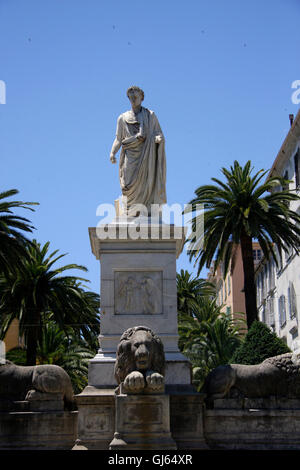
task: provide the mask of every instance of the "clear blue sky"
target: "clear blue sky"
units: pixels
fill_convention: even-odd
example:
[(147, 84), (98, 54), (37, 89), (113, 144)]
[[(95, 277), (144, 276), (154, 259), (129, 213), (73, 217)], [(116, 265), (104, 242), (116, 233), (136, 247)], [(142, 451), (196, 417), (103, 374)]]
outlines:
[[(168, 203), (185, 204), (193, 198), (196, 187), (210, 182), (211, 177), (220, 175), (220, 167), (230, 166), (236, 158), (243, 164), (250, 158), (256, 170), (270, 167), (289, 128), (289, 113), (297, 113), (299, 107), (291, 102), (292, 82), (300, 79), (299, 54), (300, 0), (226, 0), (149, 1), (53, 0), (0, 0), (0, 79), (6, 83), (6, 105), (0, 105), (1, 190), (17, 188), (21, 200), (41, 203), (34, 214), (27, 212), (36, 228), (34, 235), (41, 243), (51, 242), (50, 247), (68, 253), (63, 262), (87, 265), (91, 289), (99, 291), (99, 263), (91, 253), (87, 227), (97, 225), (96, 207), (101, 203), (112, 203), (120, 194), (117, 167), (109, 163), (109, 155), (115, 132), (117, 115), (130, 108), (125, 89), (134, 83), (145, 90), (144, 105), (156, 112), (166, 138)], [(193, 269), (183, 253), (178, 262), (178, 268)]]

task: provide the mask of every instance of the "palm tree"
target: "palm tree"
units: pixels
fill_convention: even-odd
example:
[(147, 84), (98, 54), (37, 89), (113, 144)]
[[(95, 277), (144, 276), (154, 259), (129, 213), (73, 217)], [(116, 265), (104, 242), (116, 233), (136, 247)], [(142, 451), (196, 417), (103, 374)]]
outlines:
[(178, 323), (179, 339), (179, 346), (181, 350), (191, 361), (193, 369), (194, 382), (200, 389), (207, 375), (211, 370), (219, 365), (227, 364), (230, 360), (233, 354), (241, 342), (244, 326), (244, 320), (237, 321), (230, 316), (221, 311), (222, 307), (217, 305), (215, 299), (204, 297), (200, 300), (198, 307), (198, 311), (195, 311), (193, 316), (186, 314), (180, 314)]
[(0, 193), (0, 273), (5, 272), (9, 269), (12, 270), (15, 266), (19, 264), (22, 257), (26, 256), (26, 251), (25, 246), (28, 242), (28, 240), (21, 232), (32, 232), (33, 227), (28, 219), (14, 214), (12, 209), (21, 208), (33, 211), (34, 209), (30, 205), (35, 205), (38, 203), (9, 200), (6, 199), (18, 194), (18, 190), (12, 189)]
[(217, 306), (216, 299), (212, 299), (205, 297), (199, 300), (193, 311), (193, 314), (187, 313), (182, 311), (178, 313), (178, 328), (179, 338), (178, 345), (180, 350), (183, 351), (190, 350), (191, 346), (202, 338), (205, 330), (205, 324), (212, 323), (217, 320), (218, 317), (222, 315), (221, 306)]
[(215, 286), (204, 279), (196, 277), (192, 277), (191, 273), (186, 270), (182, 270), (176, 275), (177, 285), (177, 304), (178, 312), (184, 312), (192, 316), (194, 310), (198, 311), (198, 305), (199, 299), (205, 296), (213, 296), (215, 293)]
[(276, 263), (279, 263), (274, 249), (276, 245), (281, 257), (281, 250), (287, 251), (292, 248), (298, 253), (300, 238), (300, 216), (288, 206), (290, 202), (300, 198), (289, 190), (273, 191), (277, 187), (284, 187), (287, 181), (280, 177), (274, 177), (267, 179), (262, 185), (261, 180), (268, 172), (261, 170), (251, 177), (252, 169), (250, 160), (243, 168), (236, 160), (229, 170), (223, 168), (222, 172), (226, 179), (225, 183), (215, 178), (211, 178), (217, 185), (204, 185), (195, 190), (196, 197), (190, 202), (191, 206), (186, 212), (196, 211), (198, 205), (204, 205), (204, 230), (200, 233), (195, 232), (201, 215), (197, 215), (192, 218), (192, 226), (196, 235), (191, 236), (189, 250), (190, 260), (194, 258), (198, 266), (198, 273), (204, 266), (210, 267), (214, 260), (214, 270), (220, 263), (224, 263), (224, 277), (227, 273), (234, 246), (240, 242), (241, 246), (244, 276), (244, 288), (247, 321), (248, 329), (254, 320), (258, 319), (256, 300), (256, 292), (254, 278), (254, 268), (252, 244), (253, 239), (258, 240), (266, 258), (274, 257)]
[(49, 320), (47, 324), (43, 327), (41, 336), (38, 341), (37, 360), (37, 364), (53, 364), (58, 365), (64, 369), (69, 375), (71, 379), (73, 387), (75, 393), (79, 393), (87, 385), (88, 369), (89, 360), (95, 355), (96, 349), (92, 347), (84, 340), (74, 335), (74, 331), (70, 328), (67, 335), (54, 321)]
[(86, 341), (90, 341), (99, 330), (99, 309), (100, 303), (98, 294), (84, 292), (81, 282), (87, 280), (74, 276), (62, 276), (62, 272), (72, 269), (87, 271), (86, 267), (72, 264), (53, 269), (53, 265), (65, 255), (56, 256), (58, 250), (48, 255), (49, 242), (42, 247), (34, 239), (26, 248), (27, 255), (22, 262), (16, 273), (10, 272), (0, 277), (0, 315), (1, 319), (0, 332), (0, 338), (4, 337), (13, 319), (19, 319), (20, 335), (24, 337), (27, 350), (27, 365), (34, 365), (36, 361), (38, 339), (41, 335), (43, 327), (48, 320), (53, 320), (58, 324), (59, 328), (68, 334), (70, 327), (78, 337), (83, 336)]

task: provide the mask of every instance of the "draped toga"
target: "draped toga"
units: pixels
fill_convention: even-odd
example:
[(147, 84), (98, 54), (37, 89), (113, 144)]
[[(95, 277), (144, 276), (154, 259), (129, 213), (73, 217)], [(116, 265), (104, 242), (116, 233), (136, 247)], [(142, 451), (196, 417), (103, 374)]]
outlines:
[[(122, 148), (120, 156), (119, 171), (120, 183), (123, 197), (127, 196), (127, 208), (129, 209), (136, 204), (142, 204), (147, 207), (149, 214), (151, 209), (151, 204), (162, 204), (166, 203), (166, 168), (165, 147), (164, 138), (157, 118), (154, 112), (142, 106), (140, 111), (137, 115), (131, 110), (122, 114), (118, 117), (116, 136), (118, 141), (122, 143)], [(159, 135), (163, 138), (159, 144), (155, 143), (155, 137)], [(142, 141), (136, 138), (138, 133), (144, 136), (146, 140)]]

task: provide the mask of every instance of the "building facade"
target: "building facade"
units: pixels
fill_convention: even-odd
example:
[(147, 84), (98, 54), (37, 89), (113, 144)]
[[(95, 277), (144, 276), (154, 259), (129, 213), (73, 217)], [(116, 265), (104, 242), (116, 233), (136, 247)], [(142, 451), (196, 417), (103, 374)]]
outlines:
[(7, 353), (11, 349), (18, 347), (23, 347), (24, 345), (19, 335), (19, 321), (18, 319), (14, 319), (11, 324), (4, 338), (5, 349)]
[[(280, 337), (284, 339), (292, 351), (300, 352), (299, 326), (298, 317), (300, 310), (300, 256), (290, 249), (289, 252), (282, 252), (282, 258), (277, 267), (273, 258), (267, 262), (264, 258), (257, 267), (256, 274), (257, 302), (260, 320), (264, 322)], [(295, 191), (300, 195), (300, 110), (294, 120), (291, 116), (291, 127), (280, 149), (269, 173), (268, 178), (275, 176), (282, 176), (289, 180), (289, 189)], [(300, 214), (300, 200), (291, 202), (290, 208)], [(274, 190), (280, 191), (281, 187)]]
[[(237, 245), (233, 251), (234, 254), (231, 260), (227, 275), (224, 280), (224, 272), (222, 262), (218, 267), (214, 274), (214, 267), (210, 271), (207, 280), (214, 283), (216, 287), (217, 304), (221, 306), (223, 312), (230, 313), (234, 319), (236, 314), (245, 313), (246, 309), (245, 306), (244, 283), (244, 273), (242, 259), (241, 246)], [(262, 252), (259, 243), (253, 241), (253, 255), (255, 267), (259, 264), (262, 257)]]

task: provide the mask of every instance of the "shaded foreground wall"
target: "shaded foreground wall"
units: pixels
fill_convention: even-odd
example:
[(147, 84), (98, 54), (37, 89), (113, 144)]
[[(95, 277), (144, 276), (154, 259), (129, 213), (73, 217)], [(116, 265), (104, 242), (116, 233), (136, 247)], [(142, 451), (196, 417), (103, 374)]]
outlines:
[(239, 449), (262, 450), (280, 450), (285, 449), (300, 450), (300, 400), (279, 398), (272, 397), (267, 399), (263, 399), (259, 398), (253, 399), (246, 398), (242, 399), (219, 399), (214, 401), (214, 409), (206, 409), (204, 415), (204, 429), (205, 439), (210, 449)]
[[(300, 400), (280, 398), (254, 399), (223, 399), (215, 400), (213, 409), (207, 409), (205, 405), (201, 407), (199, 401), (193, 396), (190, 401), (188, 397), (172, 396), (170, 402), (171, 410), (171, 429), (172, 435), (179, 449), (197, 449), (197, 442), (202, 443), (200, 449), (206, 448), (203, 444), (207, 443), (207, 449), (293, 449), (300, 450)], [(72, 449), (78, 436), (77, 429), (78, 411), (25, 411), (19, 408), (19, 411), (0, 411), (0, 449)], [(113, 417), (114, 411), (114, 403), (112, 399), (109, 410)], [(113, 434), (113, 428), (110, 435), (107, 444)]]
[(76, 439), (77, 433), (77, 420), (78, 412), (74, 411), (70, 412), (66, 411), (42, 411), (38, 412), (22, 411), (14, 411), (12, 412), (0, 412), (0, 449), (39, 450), (57, 450), (66, 450), (72, 448)]

